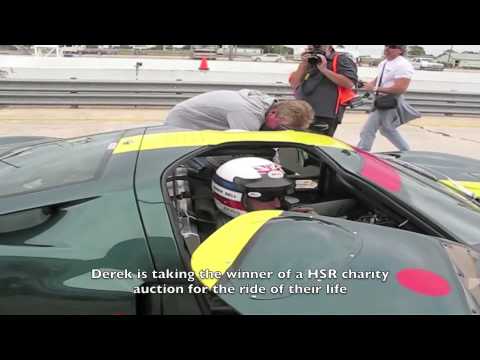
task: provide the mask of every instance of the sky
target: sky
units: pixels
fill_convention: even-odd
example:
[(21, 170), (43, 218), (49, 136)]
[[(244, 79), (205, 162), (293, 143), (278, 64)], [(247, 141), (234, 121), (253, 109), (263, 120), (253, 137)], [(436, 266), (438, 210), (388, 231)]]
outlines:
[[(383, 45), (345, 45), (346, 48), (352, 50), (357, 50), (359, 53), (359, 55), (375, 55), (380, 56), (383, 51)], [(427, 54), (435, 55), (435, 56), (440, 54), (444, 51), (449, 49), (452, 45), (419, 45), (424, 48)], [(454, 45), (453, 49), (458, 52), (467, 51), (480, 51), (480, 45)], [(301, 52), (305, 45), (288, 45), (286, 46), (294, 47), (296, 51)]]

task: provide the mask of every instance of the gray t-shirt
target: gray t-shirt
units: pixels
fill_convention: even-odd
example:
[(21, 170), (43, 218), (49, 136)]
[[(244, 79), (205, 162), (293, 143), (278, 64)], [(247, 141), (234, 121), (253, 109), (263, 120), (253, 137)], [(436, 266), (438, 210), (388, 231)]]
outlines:
[(238, 129), (242, 130), (255, 131), (260, 130), (265, 121), (265, 117), (266, 113), (276, 100), (272, 97), (259, 91), (245, 89), (238, 91), (221, 90), (209, 92), (196, 96), (177, 105), (169, 112), (165, 121), (166, 125), (187, 129), (200, 130), (208, 129), (219, 130)]
[[(298, 99), (307, 101), (312, 107), (317, 117), (333, 118), (337, 118), (337, 114), (335, 113), (338, 94), (337, 86), (319, 71), (316, 67), (310, 66), (308, 72), (308, 77), (299, 88), (296, 93), (296, 98)], [(338, 58), (337, 68), (337, 72), (349, 78), (356, 84), (358, 80), (357, 73), (357, 68), (355, 64), (347, 55), (340, 54)], [(332, 62), (329, 60), (327, 64), (328, 69), (332, 70)]]

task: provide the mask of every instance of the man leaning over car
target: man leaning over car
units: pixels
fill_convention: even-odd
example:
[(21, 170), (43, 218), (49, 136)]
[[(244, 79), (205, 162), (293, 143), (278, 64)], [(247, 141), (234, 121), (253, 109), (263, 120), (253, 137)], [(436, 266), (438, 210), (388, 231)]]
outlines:
[(208, 92), (189, 99), (175, 106), (169, 113), (165, 121), (165, 125), (184, 129), (201, 130), (209, 129), (216, 130), (227, 130), (232, 129), (252, 131), (265, 130), (279, 130), (286, 129), (307, 130), (312, 123), (314, 114), (310, 105), (306, 101), (296, 100), (279, 101), (273, 97), (256, 90), (243, 89), (239, 91), (220, 90)]

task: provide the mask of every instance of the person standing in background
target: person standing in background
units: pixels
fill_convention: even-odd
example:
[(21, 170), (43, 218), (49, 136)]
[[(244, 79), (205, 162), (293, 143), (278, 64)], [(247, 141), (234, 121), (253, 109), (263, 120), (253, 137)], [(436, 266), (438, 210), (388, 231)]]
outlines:
[(297, 99), (306, 101), (311, 105), (315, 113), (314, 123), (311, 125), (310, 130), (315, 132), (333, 136), (338, 126), (342, 121), (346, 105), (355, 95), (352, 90), (358, 81), (356, 63), (346, 54), (340, 53), (336, 53), (332, 45), (310, 45), (302, 55), (302, 61), (295, 72), (290, 75), (289, 82)]
[(385, 45), (384, 54), (386, 59), (380, 63), (378, 69), (378, 75), (373, 81), (366, 83), (362, 89), (376, 94), (376, 98), (373, 110), (370, 114), (360, 134), (359, 148), (367, 151), (371, 151), (378, 129), (384, 137), (385, 137), (396, 147), (401, 151), (408, 151), (410, 148), (406, 140), (402, 137), (397, 128), (409, 121), (421, 117), (420, 113), (411, 107), (405, 100), (403, 94), (407, 92), (412, 78), (414, 74), (414, 69), (411, 63), (404, 57), (407, 47), (406, 45)]

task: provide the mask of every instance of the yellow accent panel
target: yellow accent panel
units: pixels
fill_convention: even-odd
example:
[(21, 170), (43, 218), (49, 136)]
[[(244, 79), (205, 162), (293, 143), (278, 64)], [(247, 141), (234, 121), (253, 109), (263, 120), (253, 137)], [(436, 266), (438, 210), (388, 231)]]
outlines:
[(350, 146), (333, 138), (327, 136), (299, 131), (260, 131), (256, 132), (244, 131), (220, 131), (207, 130), (203, 131), (149, 134), (145, 136), (140, 150), (149, 150), (174, 147), (184, 147), (195, 146), (214, 145), (231, 142), (257, 141), (260, 142), (286, 142), (301, 143), (307, 145), (327, 146), (332, 147), (351, 150)]
[(140, 146), (143, 135), (139, 135), (135, 136), (127, 137), (121, 139), (117, 145), (113, 152), (113, 154), (118, 154), (127, 152), (138, 151), (140, 148)]
[(248, 243), (255, 233), (270, 219), (280, 216), (283, 211), (279, 210), (267, 210), (261, 211), (251, 212), (235, 218), (226, 224), (214, 233), (199, 246), (192, 255), (191, 262), (191, 266), (197, 277), (204, 285), (211, 289), (220, 279), (212, 278), (201, 279), (199, 275), (201, 270), (207, 270), (224, 274), (240, 254), (242, 250)]
[[(458, 181), (454, 181), (457, 183), (476, 194), (476, 195), (480, 197), (480, 182), (476, 182)], [(448, 180), (440, 180), (440, 182), (452, 188), (452, 189), (456, 189), (454, 184), (453, 184)]]
[(308, 145), (332, 147), (342, 149), (352, 150), (351, 146), (335, 139), (327, 136), (299, 131), (260, 131), (256, 132), (244, 131), (220, 131), (207, 130), (203, 131), (177, 132), (152, 134), (144, 135), (142, 140), (142, 135), (123, 138), (112, 153), (117, 154), (133, 151), (162, 149), (167, 148), (215, 145), (232, 142), (287, 142), (298, 143)]

